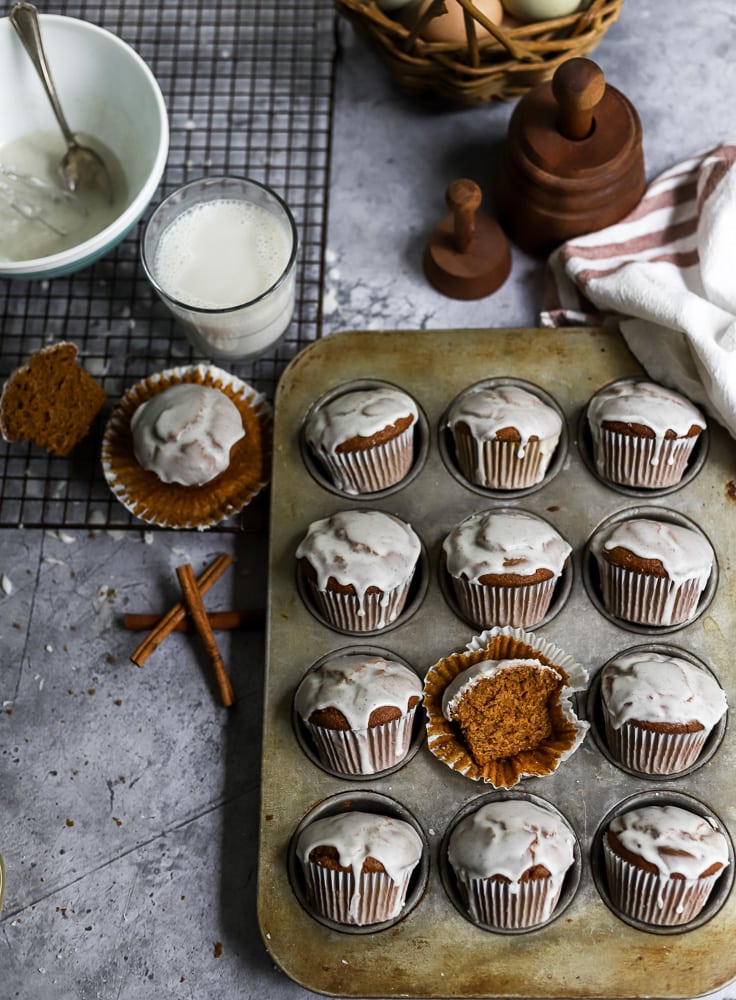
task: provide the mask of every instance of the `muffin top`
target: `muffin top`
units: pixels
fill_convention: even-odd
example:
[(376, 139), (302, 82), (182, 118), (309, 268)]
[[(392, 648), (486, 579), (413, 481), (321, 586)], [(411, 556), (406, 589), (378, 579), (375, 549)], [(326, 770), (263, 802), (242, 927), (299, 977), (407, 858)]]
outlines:
[(303, 864), (307, 864), (313, 851), (323, 847), (335, 848), (340, 867), (352, 870), (357, 887), (359, 877), (367, 859), (371, 858), (380, 863), (393, 882), (399, 884), (414, 868), (421, 858), (423, 847), (421, 838), (411, 824), (394, 817), (355, 810), (336, 815), (323, 817), (305, 826), (297, 838), (296, 852)]
[(156, 394), (136, 408), (130, 421), (135, 458), (144, 469), (154, 472), (162, 482), (198, 486), (208, 482), (229, 467), (231, 447), (245, 435), (242, 419), (235, 404), (222, 392), (212, 387), (183, 381)]
[(656, 438), (693, 436), (706, 427), (706, 422), (702, 413), (685, 397), (660, 385), (647, 381), (623, 381), (604, 387), (591, 400), (588, 407), (588, 421), (595, 436), (603, 424), (632, 425), (650, 430)]
[(682, 658), (643, 650), (625, 654), (608, 663), (601, 672), (601, 697), (615, 729), (630, 721), (661, 723), (697, 722), (705, 729), (711, 730), (727, 710), (726, 694), (710, 673)]
[(452, 430), (463, 423), (475, 439), (483, 441), (495, 439), (502, 430), (513, 429), (517, 432), (520, 443), (519, 458), (523, 457), (523, 450), (530, 439), (535, 438), (546, 444), (548, 454), (556, 447), (561, 432), (562, 422), (558, 412), (534, 393), (515, 385), (485, 386), (480, 385), (469, 389), (454, 400), (448, 412), (447, 423)]
[(677, 806), (653, 806), (631, 810), (614, 818), (608, 828), (609, 844), (616, 854), (627, 854), (648, 864), (663, 878), (677, 875), (690, 879), (702, 877), (706, 872), (718, 871), (729, 863), (727, 840), (710, 819)]
[(527, 577), (535, 575), (539, 570), (548, 570), (552, 576), (559, 576), (572, 549), (556, 530), (543, 519), (520, 511), (486, 511), (471, 515), (451, 530), (442, 543), (448, 572), (455, 577), (463, 576), (475, 583), (488, 576), (500, 576)]
[(379, 656), (373, 656), (360, 653), (348, 653), (329, 659), (305, 675), (298, 688), (295, 697), (295, 708), (301, 718), (307, 720), (316, 712), (332, 708), (337, 709), (351, 730), (363, 730), (373, 724), (372, 715), (388, 705), (405, 714), (412, 699), (419, 700), (422, 694), (422, 685), (417, 673), (402, 663)]
[(658, 561), (669, 578), (677, 583), (696, 577), (706, 580), (712, 568), (714, 556), (712, 548), (704, 536), (690, 528), (674, 523), (646, 518), (632, 518), (615, 525), (604, 538), (597, 541), (595, 548), (596, 554), (604, 557), (617, 549), (625, 550), (641, 560)]
[(358, 438), (369, 441), (386, 429), (399, 425), (397, 431), (417, 420), (418, 410), (414, 400), (406, 393), (391, 386), (379, 386), (374, 388), (350, 391), (336, 397), (317, 409), (310, 418), (305, 429), (307, 442), (315, 450), (330, 453), (338, 452), (340, 445)]
[(559, 882), (573, 863), (575, 838), (573, 832), (557, 813), (525, 799), (509, 799), (490, 802), (460, 820), (452, 832), (448, 845), (448, 859), (454, 870), (463, 877), (487, 878), (496, 874), (510, 880), (512, 893), (526, 873), (549, 876)]

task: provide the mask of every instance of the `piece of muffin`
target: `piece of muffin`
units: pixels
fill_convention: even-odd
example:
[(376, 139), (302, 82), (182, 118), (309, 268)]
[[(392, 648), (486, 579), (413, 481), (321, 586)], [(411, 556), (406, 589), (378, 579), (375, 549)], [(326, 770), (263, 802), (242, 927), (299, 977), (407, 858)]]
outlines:
[(606, 739), (613, 756), (629, 769), (648, 774), (676, 774), (691, 766), (698, 758), (708, 737), (727, 710), (726, 694), (711, 673), (681, 657), (645, 650), (634, 650), (610, 660), (601, 671), (600, 692)]
[(66, 457), (89, 432), (92, 424), (106, 402), (106, 394), (103, 388), (77, 361), (78, 349), (72, 342), (63, 342), (43, 348), (32, 355), (26, 363), (11, 374), (4, 386), (0, 400), (0, 430), (7, 441), (25, 440), (61, 457)]
[(723, 870), (729, 863), (728, 840), (710, 819), (682, 807), (671, 805), (652, 805), (634, 809), (615, 817), (610, 823), (603, 837), (603, 847), (608, 885), (613, 903), (627, 916), (651, 925), (668, 926), (687, 924), (701, 912)]
[(296, 552), (299, 568), (316, 607), (330, 624), (350, 632), (363, 632), (381, 629), (394, 622), (404, 609), (421, 550), (420, 540), (409, 524), (395, 516), (381, 511), (349, 510), (337, 512), (330, 516), (311, 523)]
[(530, 627), (542, 622), (549, 609), (555, 589), (573, 549), (548, 522), (538, 516), (521, 511), (500, 511), (488, 510), (469, 516), (453, 528), (443, 540), (442, 559), (461, 612), (471, 623), (482, 628), (503, 625)]
[(405, 821), (390, 816), (355, 810), (321, 818), (307, 824), (297, 837), (296, 854), (304, 872), (309, 900), (319, 914), (340, 924), (363, 926), (398, 918), (404, 906), (412, 874), (422, 858), (423, 848), (422, 839), (412, 825)]
[(670, 626), (685, 623), (696, 615), (700, 598), (709, 580), (714, 565), (714, 553), (707, 539), (696, 530), (673, 522), (644, 517), (633, 517), (622, 521), (595, 537), (591, 550), (598, 565), (603, 604), (613, 616), (633, 623), (654, 626)]
[(457, 461), (461, 472), (469, 482), (482, 487), (501, 490), (516, 490), (531, 487), (544, 479), (561, 436), (562, 420), (557, 410), (531, 391), (513, 384), (497, 385), (480, 383), (459, 394), (448, 409), (447, 424), (453, 439)]
[(694, 448), (706, 424), (705, 417), (690, 401), (678, 393), (650, 381), (624, 380), (606, 386), (593, 396), (588, 405), (587, 420), (591, 432), (594, 462), (599, 475), (610, 482), (637, 488), (660, 489), (676, 485), (681, 481)]
[(335, 397), (315, 409), (306, 423), (305, 436), (307, 443), (335, 486), (347, 494), (374, 493), (394, 485), (404, 479), (411, 468), (414, 456), (414, 441), (418, 412), (417, 405), (408, 394), (393, 386), (377, 386), (373, 388), (351, 390)]
[(203, 364), (169, 370), (147, 377), (126, 392), (112, 412), (103, 436), (102, 457), (103, 471), (112, 492), (129, 511), (146, 522), (169, 528), (208, 528), (236, 514), (266, 486), (270, 475), (272, 414), (267, 400), (250, 386), (216, 366)]
[(324, 661), (304, 676), (295, 693), (294, 708), (313, 741), (320, 759), (324, 764), (340, 774), (373, 774), (395, 766), (405, 758), (411, 746), (414, 721), (422, 693), (422, 684), (417, 674), (402, 662), (380, 656), (357, 652), (340, 654)]
[(550, 919), (559, 901), (565, 877), (575, 861), (575, 834), (558, 812), (528, 800), (516, 798), (488, 802), (461, 819), (453, 829), (448, 840), (447, 857), (469, 915), (474, 922), (496, 929), (511, 930), (533, 927)]

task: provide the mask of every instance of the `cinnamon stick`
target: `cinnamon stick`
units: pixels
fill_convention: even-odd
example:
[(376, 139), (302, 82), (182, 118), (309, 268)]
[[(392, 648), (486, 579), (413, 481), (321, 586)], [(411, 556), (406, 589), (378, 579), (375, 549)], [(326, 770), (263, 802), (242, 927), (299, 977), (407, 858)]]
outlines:
[[(142, 667), (146, 660), (186, 616), (186, 606), (180, 602), (175, 604), (143, 641), (134, 651), (130, 658), (137, 666)], [(196, 581), (197, 588), (200, 594), (206, 593), (233, 561), (233, 557), (226, 553), (222, 553), (207, 567)]]
[(213, 632), (208, 620), (207, 614), (203, 604), (200, 590), (192, 568), (190, 564), (183, 564), (177, 568), (177, 573), (184, 597), (184, 601), (191, 616), (213, 666), (223, 705), (228, 708), (234, 703), (234, 694)]
[[(207, 616), (213, 630), (233, 630), (262, 624), (265, 617), (265, 609), (255, 609), (207, 612)], [(164, 617), (154, 613), (128, 613), (123, 616), (123, 626), (126, 630), (133, 631), (149, 630), (159, 625)], [(191, 623), (186, 616), (176, 624), (174, 631), (188, 631), (191, 627)]]

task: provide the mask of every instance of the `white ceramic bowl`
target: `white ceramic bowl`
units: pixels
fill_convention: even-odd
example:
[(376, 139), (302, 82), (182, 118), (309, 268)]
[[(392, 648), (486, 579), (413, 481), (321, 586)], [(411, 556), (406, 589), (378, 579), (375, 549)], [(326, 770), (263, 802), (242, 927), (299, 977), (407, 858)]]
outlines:
[[(0, 277), (42, 279), (67, 274), (88, 266), (116, 246), (140, 219), (160, 183), (169, 150), (169, 128), (166, 107), (157, 81), (145, 62), (129, 45), (110, 32), (82, 19), (42, 13), (39, 17), (44, 46), (66, 118), (73, 132), (98, 139), (124, 168), (126, 195), (119, 215), (101, 230), (70, 249), (29, 260), (0, 260)], [(47, 96), (16, 31), (7, 17), (0, 19), (0, 92), (3, 96), (3, 109), (0, 119), (0, 165), (4, 146), (36, 133), (60, 133)]]

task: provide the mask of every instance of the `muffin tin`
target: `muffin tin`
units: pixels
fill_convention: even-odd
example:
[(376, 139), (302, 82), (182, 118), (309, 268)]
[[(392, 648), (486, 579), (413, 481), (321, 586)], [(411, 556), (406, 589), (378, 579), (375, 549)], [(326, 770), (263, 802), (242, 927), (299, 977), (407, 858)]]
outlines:
[[(636, 498), (599, 480), (589, 464), (582, 420), (589, 397), (604, 384), (642, 372), (617, 333), (580, 328), (572, 330), (350, 331), (314, 343), (296, 357), (281, 379), (275, 405), (258, 906), (261, 931), (272, 958), (289, 976), (310, 990), (342, 997), (644, 997), (692, 997), (714, 990), (736, 977), (734, 863), (727, 868), (700, 919), (676, 930), (633, 926), (609, 903), (598, 847), (605, 820), (632, 798), (669, 802), (683, 797), (716, 820), (729, 837), (736, 826), (736, 804), (730, 793), (736, 758), (727, 722), (720, 729), (697, 768), (665, 780), (628, 773), (614, 763), (596, 737), (595, 705), (583, 690), (577, 697), (577, 713), (593, 724), (580, 748), (549, 777), (525, 779), (509, 793), (467, 779), (437, 761), (422, 742), (402, 766), (366, 780), (340, 777), (319, 766), (296, 728), (291, 706), (298, 681), (318, 660), (334, 651), (373, 646), (407, 661), (421, 677), (441, 656), (464, 649), (477, 632), (456, 613), (442, 583), (439, 556), (442, 540), (453, 525), (475, 511), (503, 505), (528, 510), (548, 519), (574, 547), (569, 585), (552, 617), (533, 630), (587, 667), (593, 682), (602, 664), (625, 649), (666, 639), (667, 646), (699, 660), (712, 670), (734, 702), (736, 672), (730, 647), (736, 615), (733, 563), (736, 477), (732, 440), (712, 423), (694, 469), (680, 488)], [(443, 852), (446, 834), (460, 813), (490, 794), (519, 794), (539, 797), (564, 814), (579, 841), (580, 863), (552, 920), (524, 934), (503, 934), (475, 926), (459, 909)], [(378, 796), (385, 810), (412, 815), (427, 841), (426, 862), (404, 913), (389, 925), (354, 932), (322, 922), (311, 913), (291, 846), (296, 830), (315, 811), (361, 805), (367, 797)], [(357, 507), (382, 509), (409, 521), (423, 542), (423, 558), (409, 608), (390, 629), (356, 636), (338, 632), (320, 620), (299, 584), (294, 553), (310, 522), (338, 510)], [(602, 523), (625, 512), (645, 513), (663, 507), (674, 520), (686, 519), (705, 531), (715, 550), (718, 570), (695, 620), (674, 629), (642, 631), (605, 614), (596, 599), (596, 583), (586, 556), (589, 540)], [(442, 417), (458, 392), (484, 378), (524, 380), (550, 396), (564, 413), (566, 433), (554, 458), (555, 474), (533, 491), (499, 495), (467, 484), (454, 468)], [(307, 454), (302, 437), (305, 416), (320, 399), (355, 383), (389, 382), (410, 393), (420, 406), (419, 453), (411, 474), (403, 483), (374, 495), (346, 496), (328, 485)]]

